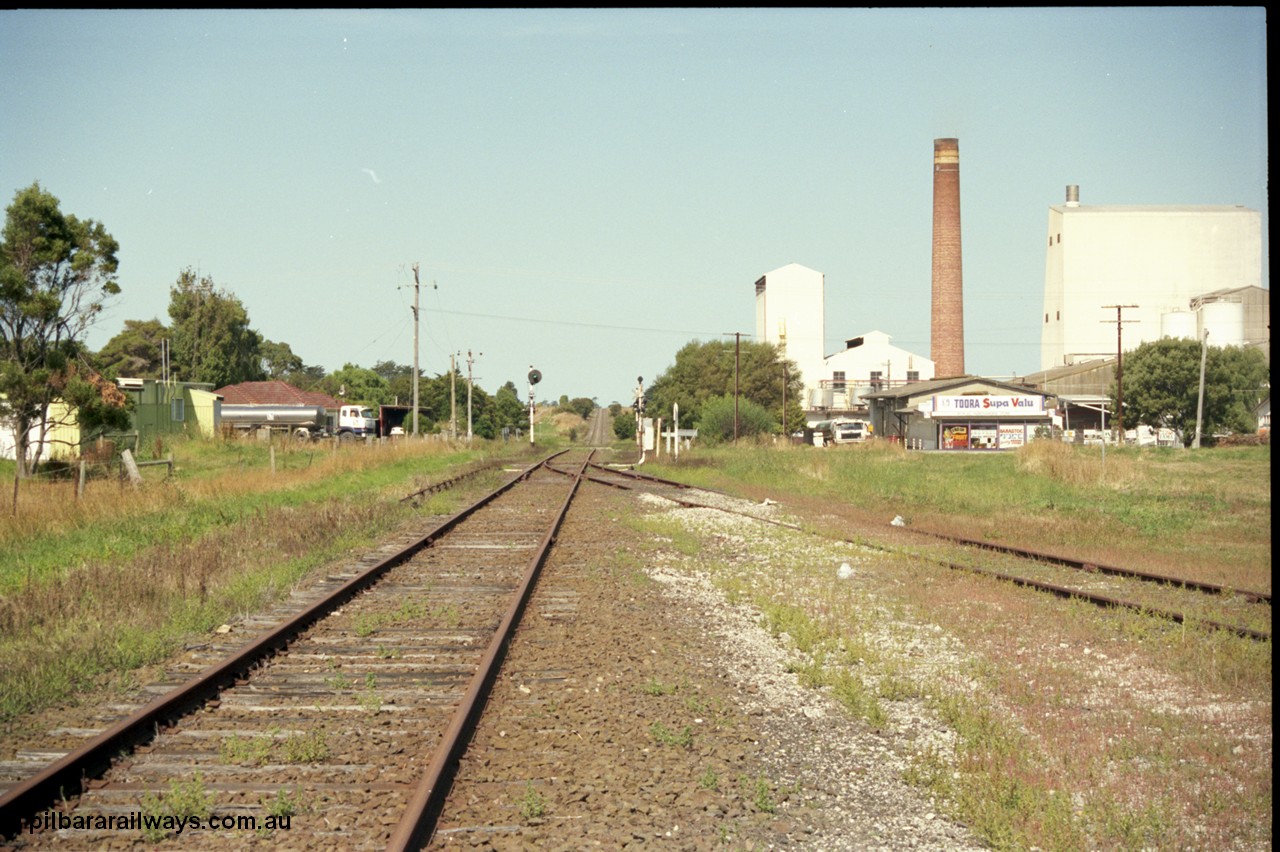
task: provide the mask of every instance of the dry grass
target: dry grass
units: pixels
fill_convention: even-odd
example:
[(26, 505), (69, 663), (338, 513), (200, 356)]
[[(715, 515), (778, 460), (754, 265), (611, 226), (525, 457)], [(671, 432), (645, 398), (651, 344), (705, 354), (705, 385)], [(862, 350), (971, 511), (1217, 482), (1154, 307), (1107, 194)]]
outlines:
[(136, 488), (98, 482), (78, 504), (63, 484), (27, 487), (20, 516), (0, 522), (0, 589), (0, 721), (8, 721), (73, 694), (104, 674), (123, 672), (165, 657), (188, 634), (203, 631), (281, 597), (311, 569), (360, 542), (371, 540), (406, 518), (410, 510), (396, 499), (418, 486), (428, 470), (440, 471), (477, 455), (432, 442), (406, 442), (392, 446), (356, 446), (286, 459), (278, 452), (276, 474), (259, 459), (218, 467), (207, 455), (240, 449), (200, 445), (189, 446), (192, 467), (205, 472)]
[(585, 436), (586, 432), (587, 422), (583, 417), (571, 412), (561, 412), (554, 415), (551, 419), (554, 428), (557, 434), (567, 437), (571, 435)]
[(1021, 471), (1054, 481), (1080, 486), (1102, 485), (1120, 490), (1139, 481), (1142, 475), (1138, 465), (1132, 456), (1113, 452), (1105, 457), (1100, 453), (1085, 453), (1061, 441), (1034, 441), (1015, 451), (1017, 467)]

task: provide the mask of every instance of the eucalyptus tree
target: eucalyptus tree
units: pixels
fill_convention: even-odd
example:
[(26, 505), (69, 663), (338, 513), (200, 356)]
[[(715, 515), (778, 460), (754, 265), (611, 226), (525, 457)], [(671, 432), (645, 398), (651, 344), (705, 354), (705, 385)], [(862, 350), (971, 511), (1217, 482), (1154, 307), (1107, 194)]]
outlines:
[[(18, 191), (7, 211), (0, 243), (0, 421), (13, 430), (16, 465), (13, 508), (16, 513), (18, 481), (29, 476), (32, 453), (38, 459), (52, 401), (66, 397), (69, 389), (86, 405), (94, 405), (94, 394), (85, 386), (92, 374), (84, 338), (109, 299), (121, 292), (116, 279), (118, 243), (100, 223), (61, 212), (59, 200), (37, 183)], [(101, 380), (91, 386), (104, 388), (97, 401), (123, 413), (120, 399), (110, 396)], [(100, 413), (109, 421), (119, 418), (105, 410)], [(34, 428), (36, 447), (31, 447)]]
[(125, 320), (123, 329), (109, 341), (97, 354), (97, 363), (104, 373), (113, 377), (162, 378), (164, 359), (163, 343), (170, 335), (169, 330), (157, 319), (143, 321), (139, 320)]
[(241, 301), (227, 290), (217, 288), (211, 276), (197, 276), (194, 270), (187, 268), (181, 272), (171, 291), (169, 314), (172, 321), (173, 343), (172, 364), (177, 378), (187, 381), (212, 383), (217, 387), (265, 378), (261, 348), (264, 338), (250, 327), (248, 313)]

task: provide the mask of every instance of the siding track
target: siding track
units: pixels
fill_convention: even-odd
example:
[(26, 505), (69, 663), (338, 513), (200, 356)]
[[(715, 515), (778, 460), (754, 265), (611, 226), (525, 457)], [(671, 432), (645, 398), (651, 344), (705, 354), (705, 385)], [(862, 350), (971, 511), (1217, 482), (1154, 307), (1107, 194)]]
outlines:
[[(1271, 641), (1271, 631), (1252, 625), (1260, 623), (1270, 624), (1271, 593), (1232, 589), (1210, 583), (1130, 569), (1069, 557), (909, 528), (901, 534), (918, 539), (929, 538), (976, 551), (994, 552), (1010, 559), (997, 566), (962, 562), (918, 550), (913, 553), (950, 569), (979, 574), (1064, 598), (1081, 600), (1101, 607), (1129, 609), (1177, 623), (1197, 626), (1259, 641)], [(594, 464), (589, 466), (600, 475), (609, 474), (607, 483), (619, 487), (630, 487), (619, 482), (660, 484), (691, 490), (687, 484), (625, 469), (608, 469)], [(749, 517), (765, 523), (801, 529), (798, 525), (724, 506), (714, 506), (665, 495), (685, 508), (709, 508)], [(901, 544), (890, 547), (870, 544), (865, 540), (815, 533), (827, 537), (887, 551), (903, 551)], [(1241, 613), (1251, 624), (1244, 624), (1207, 614), (1211, 612)], [(722, 493), (709, 489), (697, 489), (709, 493)]]

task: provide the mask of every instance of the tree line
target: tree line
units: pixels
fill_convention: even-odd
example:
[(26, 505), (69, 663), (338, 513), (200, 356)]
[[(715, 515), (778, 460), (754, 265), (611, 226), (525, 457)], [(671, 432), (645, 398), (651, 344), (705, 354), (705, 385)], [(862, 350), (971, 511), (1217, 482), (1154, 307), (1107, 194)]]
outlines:
[[(386, 360), (367, 368), (348, 363), (333, 373), (303, 362), (286, 342), (269, 340), (252, 327), (247, 309), (235, 295), (190, 268), (181, 271), (171, 288), (167, 320), (125, 320), (122, 330), (99, 351), (89, 350), (84, 338), (108, 300), (121, 292), (116, 278), (119, 246), (101, 223), (62, 213), (58, 199), (36, 183), (18, 191), (7, 210), (0, 242), (0, 421), (15, 433), (18, 478), (25, 476), (27, 434), (57, 399), (70, 404), (84, 430), (128, 428), (127, 400), (111, 380), (118, 377), (159, 378), (224, 385), (272, 379), (368, 405), (412, 402), (413, 368)], [(801, 429), (804, 424), (801, 371), (771, 343), (714, 341), (687, 343), (645, 393), (648, 414), (666, 419), (679, 402), (681, 428), (695, 427), (710, 441)], [(1186, 429), (1194, 423), (1200, 346), (1194, 342), (1156, 341), (1126, 356), (1124, 396), (1127, 422)], [(1269, 363), (1259, 350), (1213, 347), (1208, 358), (1203, 420), (1206, 435), (1218, 430), (1248, 431), (1252, 409), (1269, 389)], [(491, 395), (478, 385), (472, 388), (472, 432), (489, 439), (526, 423), (527, 410), (514, 383), (509, 381)], [(457, 389), (459, 428), (465, 428), (465, 378), (457, 369), (437, 376), (419, 376), (420, 431), (440, 430), (452, 419), (452, 390)], [(559, 408), (587, 416), (595, 406), (594, 400), (562, 397)], [(614, 421), (626, 433), (626, 415)]]

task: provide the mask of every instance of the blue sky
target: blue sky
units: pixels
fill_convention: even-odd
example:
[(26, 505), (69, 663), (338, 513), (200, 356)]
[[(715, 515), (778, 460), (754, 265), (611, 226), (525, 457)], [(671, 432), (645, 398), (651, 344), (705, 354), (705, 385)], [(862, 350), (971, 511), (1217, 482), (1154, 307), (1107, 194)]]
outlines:
[(537, 366), (545, 377), (538, 397), (585, 396), (628, 402), (637, 374), (651, 381), (686, 341), (754, 330), (754, 280), (792, 261), (825, 272), (827, 351), (866, 331), (881, 330), (907, 350), (928, 356), (933, 139), (960, 138), (967, 370), (1002, 377), (1038, 370), (1047, 209), (1078, 183), (1083, 204), (1240, 204), (1267, 213), (1266, 15), (1262, 8), (860, 10), (0, 11), (0, 190), (6, 207), (17, 190), (38, 181), (60, 199), (63, 211), (102, 222), (121, 243), (118, 297), (88, 342), (99, 349), (130, 319), (167, 319), (169, 291), (183, 267), (194, 267), (242, 300), (257, 331), (327, 369), (413, 359), (412, 264), (423, 270), (421, 365), (429, 375), (447, 370), (450, 353), (474, 351), (477, 382), (491, 391)]

